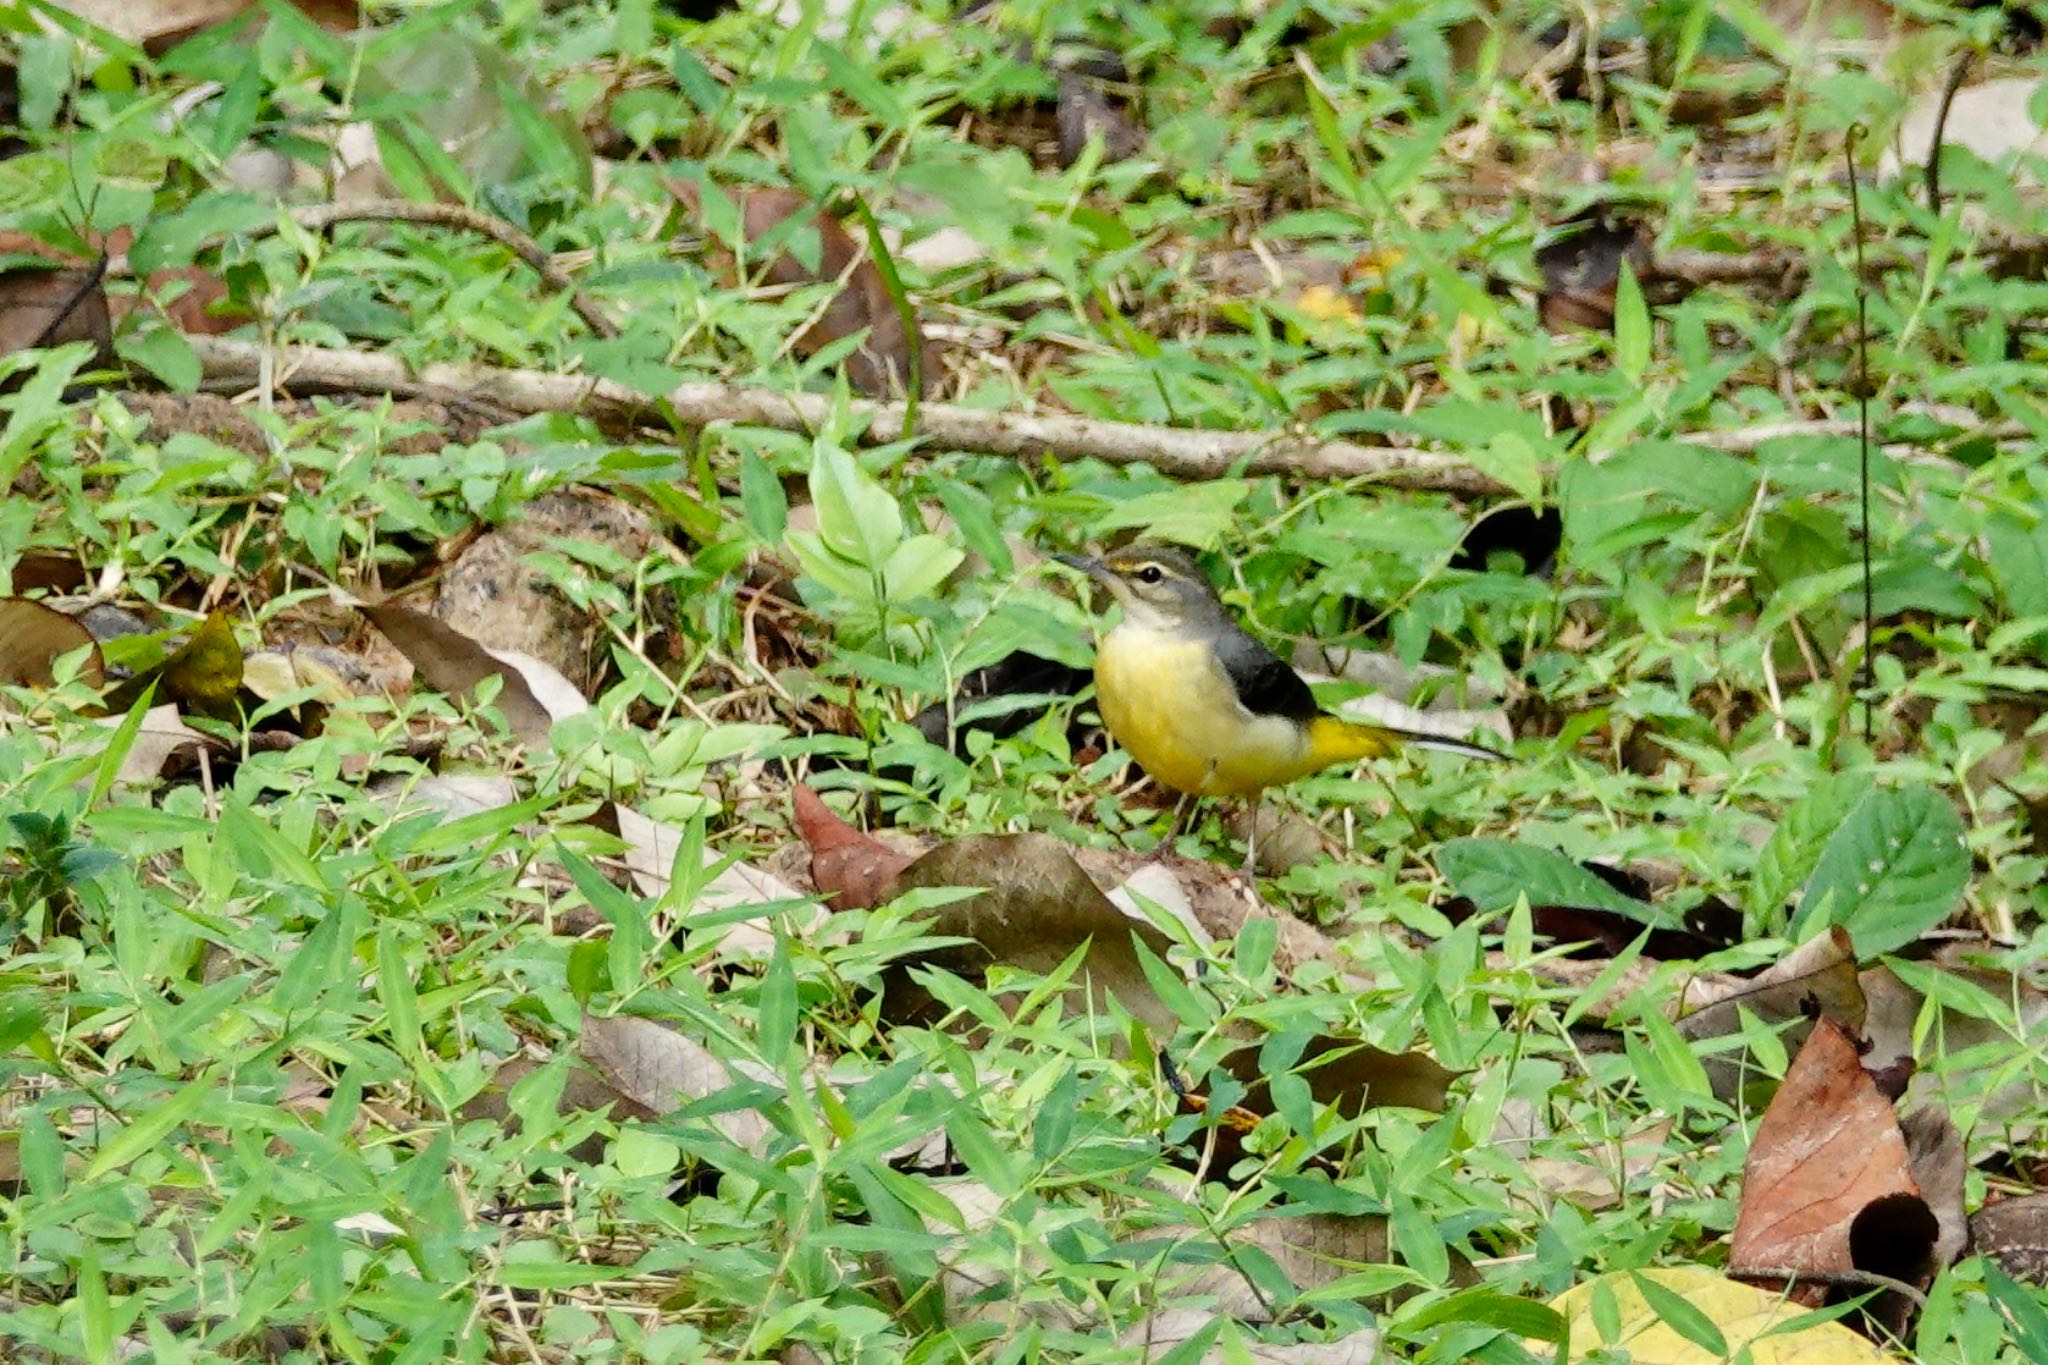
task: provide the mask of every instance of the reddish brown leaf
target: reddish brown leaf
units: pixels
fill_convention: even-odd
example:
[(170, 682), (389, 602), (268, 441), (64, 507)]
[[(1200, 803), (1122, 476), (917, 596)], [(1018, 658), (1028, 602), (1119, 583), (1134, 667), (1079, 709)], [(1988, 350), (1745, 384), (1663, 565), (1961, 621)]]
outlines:
[(801, 834), (812, 853), (812, 879), (819, 893), (837, 910), (868, 909), (885, 899), (893, 881), (916, 857), (891, 848), (847, 824), (806, 785), (798, 783), (793, 792), (796, 821)]
[[(1762, 1120), (1746, 1161), (1742, 1204), (1732, 1242), (1729, 1273), (1738, 1278), (1776, 1279), (1803, 1274), (1835, 1278), (1859, 1269), (1912, 1280), (1926, 1268), (1938, 1229), (1912, 1173), (1908, 1148), (1892, 1103), (1884, 1098), (1864, 1068), (1854, 1041), (1830, 1019), (1818, 1020)], [(1826, 1299), (1825, 1287), (1814, 1283), (1793, 1290), (1804, 1301), (1814, 1305)]]
[(102, 284), (104, 263), (74, 268), (47, 268), (25, 264), (0, 272), (0, 356), (38, 347), (52, 347), (76, 341), (92, 341), (97, 347), (102, 361), (111, 356), (111, 326), (107, 300)]

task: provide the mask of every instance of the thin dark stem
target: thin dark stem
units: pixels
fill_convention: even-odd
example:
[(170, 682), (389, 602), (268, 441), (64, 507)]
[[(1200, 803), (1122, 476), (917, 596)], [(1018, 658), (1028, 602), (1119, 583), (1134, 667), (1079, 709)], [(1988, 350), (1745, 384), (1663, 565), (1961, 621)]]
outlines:
[(1864, 632), (1859, 684), (1863, 703), (1864, 739), (1867, 746), (1873, 742), (1874, 642), (1874, 595), (1872, 553), (1871, 492), (1870, 384), (1867, 323), (1868, 289), (1864, 256), (1864, 226), (1860, 208), (1860, 190), (1856, 166), (1857, 143), (1863, 130), (1859, 123), (1848, 130), (1845, 149), (1857, 274), (1857, 384), (1862, 555), (1863, 619)]
[(1965, 48), (1949, 73), (1938, 108), (1925, 167), (1925, 183), (1929, 209), (1937, 217), (1941, 212), (1940, 162), (1946, 127), (1954, 98), (1972, 66), (1976, 55), (1974, 49)]

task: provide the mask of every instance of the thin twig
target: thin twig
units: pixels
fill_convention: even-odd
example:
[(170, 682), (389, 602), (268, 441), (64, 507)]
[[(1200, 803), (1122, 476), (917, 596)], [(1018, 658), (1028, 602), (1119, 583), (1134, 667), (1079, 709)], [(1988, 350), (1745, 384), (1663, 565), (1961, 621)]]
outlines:
[(1917, 1307), (1925, 1308), (1925, 1294), (1913, 1284), (1885, 1275), (1856, 1269), (1832, 1270), (1786, 1267), (1746, 1267), (1726, 1271), (1726, 1278), (1747, 1283), (1782, 1285), (1806, 1283), (1845, 1288), (1895, 1292), (1905, 1297)]

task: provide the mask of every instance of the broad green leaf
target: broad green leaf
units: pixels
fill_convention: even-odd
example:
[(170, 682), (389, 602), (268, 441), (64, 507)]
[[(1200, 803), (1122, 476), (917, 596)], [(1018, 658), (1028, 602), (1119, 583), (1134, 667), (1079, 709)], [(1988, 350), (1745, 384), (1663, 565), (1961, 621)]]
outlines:
[(2048, 615), (2048, 518), (2029, 526), (2009, 514), (1995, 517), (1984, 527), (1989, 553), (1985, 565), (2011, 613), (2016, 616)]
[(1790, 897), (1811, 874), (1829, 840), (1868, 792), (1869, 777), (1858, 774), (1836, 774), (1826, 777), (1783, 811), (1775, 830), (1757, 855), (1745, 902), (1750, 914), (1760, 920), (1781, 913)]
[(1559, 852), (1499, 839), (1470, 837), (1451, 840), (1438, 850), (1437, 865), (1457, 893), (1474, 901), (1482, 913), (1489, 914), (1511, 909), (1519, 896), (1526, 895), (1531, 904), (1609, 909), (1644, 923), (1659, 923), (1665, 918), (1650, 904), (1628, 897)]
[(1503, 431), (1497, 433), (1482, 446), (1468, 448), (1465, 453), (1468, 461), (1482, 472), (1500, 481), (1537, 510), (1542, 507), (1544, 476), (1542, 456), (1534, 444), (1519, 432)]
[(1931, 787), (1919, 786), (1869, 793), (1828, 840), (1805, 887), (1793, 936), (1802, 940), (1833, 924), (1845, 927), (1862, 957), (1894, 952), (1945, 920), (1959, 905), (1970, 874), (1971, 862), (1960, 817), (1948, 798)]
[(808, 482), (818, 522), (818, 533), (827, 547), (844, 559), (869, 569), (880, 568), (903, 538), (903, 515), (894, 497), (860, 467), (847, 451), (822, 440), (815, 448)]
[(965, 558), (963, 551), (935, 535), (921, 534), (907, 539), (890, 554), (884, 568), (883, 576), (889, 601), (897, 603), (934, 595)]
[(1143, 494), (1112, 505), (1097, 518), (1092, 528), (1095, 535), (1126, 528), (1143, 528), (1150, 536), (1201, 549), (1215, 549), (1238, 523), (1240, 506), (1251, 491), (1251, 484), (1245, 480), (1219, 479)]

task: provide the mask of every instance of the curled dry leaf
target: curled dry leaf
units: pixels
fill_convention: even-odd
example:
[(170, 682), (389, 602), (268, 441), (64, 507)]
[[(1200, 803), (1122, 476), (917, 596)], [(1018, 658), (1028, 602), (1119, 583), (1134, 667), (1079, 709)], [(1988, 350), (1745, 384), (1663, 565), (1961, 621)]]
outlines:
[(1729, 1275), (1779, 1284), (1794, 1278), (1791, 1296), (1811, 1307), (1828, 1300), (1827, 1284), (1795, 1280), (1805, 1273), (1833, 1279), (1862, 1270), (1916, 1283), (1931, 1275), (1939, 1225), (1913, 1175), (1906, 1142), (1892, 1103), (1879, 1091), (1848, 1034), (1830, 1020), (1818, 1021), (1765, 1113), (1746, 1159), (1742, 1202), (1731, 1244)]
[[(741, 278), (783, 288), (831, 281), (841, 285), (820, 316), (792, 342), (799, 355), (810, 356), (839, 341), (866, 332), (865, 338), (844, 363), (848, 382), (859, 392), (879, 397), (902, 392), (910, 377), (913, 348), (919, 356), (921, 392), (932, 393), (939, 377), (939, 357), (914, 324), (908, 333), (878, 266), (846, 230), (798, 190), (756, 187), (735, 192), (745, 242), (750, 249), (771, 237), (787, 243), (787, 233), (777, 231), (787, 220), (804, 218), (817, 239), (816, 268), (807, 267), (787, 244), (764, 266), (751, 259), (736, 269)], [(693, 217), (702, 217), (703, 189), (695, 183), (670, 178), (663, 183)], [(737, 265), (725, 251), (715, 251), (714, 264), (731, 276)]]
[(449, 695), (469, 697), (482, 679), (495, 676), (504, 680), (495, 700), (513, 736), (534, 747), (544, 745), (554, 720), (586, 710), (589, 702), (553, 668), (529, 656), (494, 650), (473, 640), (433, 617), (391, 602), (378, 604), (356, 603), (356, 608), (405, 654), (428, 685)]
[(1929, 1105), (1906, 1113), (1899, 1122), (1906, 1142), (1911, 1173), (1936, 1221), (1938, 1232), (1931, 1256), (1937, 1269), (1951, 1265), (1969, 1246), (1970, 1229), (1964, 1206), (1967, 1159), (1961, 1133), (1945, 1111)]
[(53, 667), (57, 658), (79, 649), (89, 650), (79, 676), (91, 686), (99, 687), (105, 678), (99, 650), (92, 634), (77, 619), (39, 601), (15, 597), (0, 598), (0, 685), (47, 687), (54, 681)]

